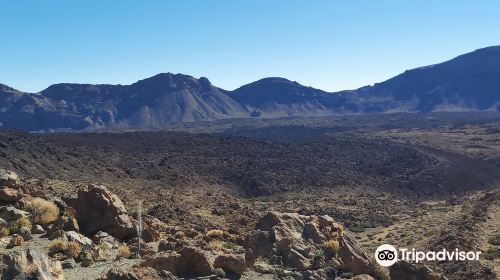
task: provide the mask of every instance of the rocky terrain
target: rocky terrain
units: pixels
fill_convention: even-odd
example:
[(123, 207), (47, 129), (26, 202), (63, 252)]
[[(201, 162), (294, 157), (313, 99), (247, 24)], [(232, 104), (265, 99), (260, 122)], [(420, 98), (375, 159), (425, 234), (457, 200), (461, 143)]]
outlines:
[[(498, 274), (498, 220), (499, 133), (500, 117), (496, 114), (470, 114), (461, 114), (391, 115), (375, 117), (327, 117), (303, 119), (204, 123), (176, 126), (171, 129), (189, 131), (69, 134), (65, 133), (38, 134), (10, 131), (0, 133), (0, 186), (0, 247), (2, 280), (35, 276), (39, 279), (225, 279), (496, 279)], [(447, 264), (430, 262), (418, 266), (400, 261), (389, 269), (383, 269), (372, 260), (375, 248), (384, 243), (421, 249), (447, 247), (481, 250), (485, 256), (480, 262)]]
[(215, 86), (206, 78), (196, 78), (181, 74), (162, 73), (129, 85), (85, 84), (64, 83), (52, 85), (38, 93), (25, 93), (0, 83), (0, 129), (20, 129), (26, 131), (94, 131), (99, 130), (116, 131), (164, 129), (175, 123), (252, 118), (308, 117), (373, 114), (405, 112), (410, 113), (437, 112), (500, 111), (500, 46), (493, 46), (462, 55), (442, 63), (410, 70), (386, 81), (357, 89), (331, 93), (305, 86), (283, 78), (266, 78), (243, 86), (233, 91), (228, 91)]
[[(80, 187), (77, 194), (61, 198), (46, 199), (36, 196), (37, 192), (22, 182), (14, 172), (2, 170), (0, 175), (0, 217), (1, 233), (0, 244), (1, 252), (0, 275), (5, 279), (173, 279), (183, 278), (238, 279), (373, 279), (389, 279), (391, 272), (377, 268), (371, 259), (359, 246), (352, 235), (341, 225), (328, 216), (307, 216), (294, 213), (267, 212), (257, 220), (254, 229), (242, 235), (225, 228), (188, 228), (170, 225), (142, 212), (140, 207), (130, 216), (119, 197), (100, 185), (88, 185)], [(435, 275), (429, 270), (429, 275)]]

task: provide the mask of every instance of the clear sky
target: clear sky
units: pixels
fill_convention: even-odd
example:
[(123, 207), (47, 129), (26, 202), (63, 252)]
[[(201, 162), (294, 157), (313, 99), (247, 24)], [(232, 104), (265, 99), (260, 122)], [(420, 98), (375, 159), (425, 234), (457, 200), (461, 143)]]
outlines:
[(213, 84), (226, 89), (232, 89), (264, 77), (279, 76), (329, 91), (355, 88), (387, 79), (407, 69), (440, 62), (479, 48), (500, 44), (500, 1), (440, 0), (342, 0), (203, 0), (144, 0), (45, 0), (0, 0), (0, 82), (24, 91), (37, 92), (54, 83), (65, 82), (128, 84), (161, 72), (170, 72), (209, 77)]

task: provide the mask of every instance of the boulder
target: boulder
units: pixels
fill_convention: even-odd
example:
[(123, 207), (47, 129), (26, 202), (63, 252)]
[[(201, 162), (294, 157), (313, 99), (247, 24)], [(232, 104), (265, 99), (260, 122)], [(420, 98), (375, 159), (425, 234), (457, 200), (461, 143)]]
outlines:
[(63, 268), (66, 269), (71, 269), (75, 268), (77, 264), (76, 265), (76, 261), (72, 258), (68, 258), (70, 259), (63, 260), (61, 263)]
[(120, 244), (121, 243), (112, 236), (105, 232), (101, 231), (97, 232), (92, 238), (92, 240), (96, 243), (101, 244), (105, 244), (110, 248), (117, 248)]
[(160, 232), (163, 224), (159, 219), (147, 216), (144, 219), (143, 225), (143, 229), (141, 237), (144, 241), (145, 242), (155, 242), (160, 240), (161, 236)]
[(366, 253), (361, 248), (358, 244), (353, 236), (349, 232), (344, 232), (340, 239), (339, 246), (339, 250), (337, 254), (341, 261), (341, 265), (340, 269), (343, 270), (352, 272), (355, 274), (366, 274), (370, 275), (374, 273), (368, 257)]
[(177, 252), (158, 253), (152, 256), (143, 262), (141, 266), (148, 266), (156, 269), (157, 270), (164, 270), (172, 272), (175, 275), (181, 277), (198, 277), (211, 275), (213, 268), (208, 258), (201, 249), (194, 247), (187, 246), (182, 248)]
[(93, 244), (92, 240), (74, 231), (69, 231), (65, 233), (65, 234), (68, 241), (72, 241), (76, 242), (82, 246), (83, 247), (92, 247), (93, 245)]
[(76, 210), (78, 223), (82, 232), (89, 236), (93, 235), (100, 231), (104, 231), (116, 238), (121, 240), (128, 237), (132, 236), (135, 232), (133, 224), (122, 201), (105, 187), (100, 185), (88, 185), (90, 186), (80, 188), (78, 192), (78, 198), (74, 202), (73, 208)]
[(1, 169), (0, 170), (0, 188), (4, 187), (8, 187), (17, 186), (19, 183), (19, 179), (18, 175), (14, 172)]
[(220, 268), (224, 270), (225, 272), (229, 272), (238, 275), (242, 275), (246, 268), (246, 264), (244, 259), (242, 256), (234, 255), (220, 255), (218, 256), (217, 256), (214, 262), (214, 268)]
[(31, 240), (33, 239), (30, 228), (25, 227), (21, 227), (18, 231), (18, 234), (26, 241)]
[(13, 248), (11, 247), (19, 246), (23, 246), (24, 244), (24, 239), (21, 235), (15, 234), (14, 234), (10, 240), (8, 247)]
[(161, 280), (166, 278), (161, 275), (158, 271), (150, 267), (135, 267), (128, 269), (123, 268), (115, 266), (108, 271), (106, 276), (108, 280)]
[(9, 187), (5, 187), (1, 189), (0, 190), (0, 202), (16, 202), (23, 198), (23, 192), (21, 189), (17, 189)]
[(31, 232), (34, 234), (45, 234), (46, 232), (42, 226), (40, 225), (34, 225)]
[(7, 221), (11, 221), (19, 219), (24, 217), (24, 218), (29, 216), (29, 213), (25, 211), (21, 210), (18, 209), (12, 206), (2, 206), (4, 207), (0, 207), (0, 218), (1, 218)]
[(30, 249), (29, 250), (12, 252), (3, 256), (4, 267), (0, 272), (0, 279), (32, 279), (55, 280), (64, 280), (62, 266), (59, 261), (52, 261), (46, 255)]
[[(291, 270), (296, 271), (304, 275), (310, 275), (312, 270), (321, 270), (326, 273), (332, 269), (339, 269), (343, 272), (351, 272), (355, 275), (360, 274), (373, 274), (368, 256), (357, 244), (352, 236), (343, 231), (343, 227), (328, 216), (307, 216), (294, 213), (288, 213), (268, 212), (256, 225), (256, 230), (249, 232), (244, 243), (246, 251), (245, 257), (246, 265), (250, 267), (254, 266), (257, 260), (261, 260), (259, 266), (264, 267), (268, 264), (273, 270), (279, 267), (284, 271)], [(328, 241), (337, 241), (339, 245), (337, 256), (340, 260), (333, 259), (335, 254), (326, 254), (330, 249), (326, 249), (324, 244)], [(319, 252), (323, 254), (324, 259), (314, 258)]]

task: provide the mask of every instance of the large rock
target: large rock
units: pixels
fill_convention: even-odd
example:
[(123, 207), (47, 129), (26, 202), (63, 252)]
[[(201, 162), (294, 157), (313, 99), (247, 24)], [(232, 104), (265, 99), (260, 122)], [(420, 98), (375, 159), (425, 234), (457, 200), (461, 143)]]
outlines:
[(18, 185), (19, 181), (19, 179), (18, 175), (14, 172), (6, 170), (0, 169), (0, 188), (5, 187), (10, 187)]
[(92, 240), (74, 231), (69, 231), (65, 233), (65, 234), (68, 241), (73, 241), (81, 245), (82, 247), (87, 248), (94, 246)]
[(175, 275), (181, 277), (198, 277), (212, 275), (213, 268), (208, 258), (202, 250), (197, 247), (184, 247), (177, 252), (158, 253), (152, 256), (143, 262), (141, 266), (148, 266), (160, 271), (164, 270), (169, 271)]
[(80, 188), (78, 192), (78, 197), (74, 202), (73, 208), (76, 210), (78, 223), (80, 227), (80, 231), (90, 237), (100, 231), (108, 232), (111, 235), (119, 239), (130, 237), (134, 234), (134, 227), (132, 222), (122, 201), (116, 195), (109, 191), (106, 187), (98, 185), (88, 185), (90, 186)]
[(18, 251), (3, 255), (3, 262), (4, 266), (0, 273), (0, 279), (28, 279), (51, 280), (64, 280), (62, 266), (59, 261), (52, 261), (45, 255), (33, 250), (28, 249), (27, 251)]
[(16, 202), (23, 198), (23, 192), (21, 189), (17, 189), (9, 187), (5, 187), (0, 189), (0, 202)]
[(342, 263), (340, 267), (341, 270), (352, 272), (355, 274), (372, 274), (373, 270), (368, 257), (355, 240), (355, 239), (349, 232), (344, 232), (340, 240), (340, 243), (338, 255)]
[[(336, 268), (343, 272), (350, 272), (354, 274), (373, 274), (368, 256), (357, 244), (353, 237), (343, 231), (343, 227), (328, 216), (306, 216), (293, 213), (268, 212), (256, 225), (256, 229), (248, 234), (245, 243), (246, 252), (245, 257), (246, 265), (252, 267), (259, 258), (261, 260), (260, 265), (265, 261), (273, 267), (280, 267), (286, 270), (304, 271), (303, 275), (307, 275), (306, 271), (321, 269), (327, 264), (331, 265), (332, 262), (324, 262), (316, 258), (318, 252), (324, 252), (324, 257), (328, 260), (335, 258)], [(330, 249), (325, 248), (325, 242), (333, 240), (338, 241), (338, 251), (332, 253)]]
[(220, 268), (224, 270), (225, 272), (229, 272), (238, 275), (242, 275), (246, 268), (246, 264), (244, 258), (240, 256), (236, 255), (220, 255), (218, 256), (217, 256), (214, 262), (214, 268)]
[(107, 280), (161, 280), (165, 279), (158, 271), (150, 267), (134, 267), (129, 269), (125, 269), (117, 266), (115, 266), (108, 271), (107, 276)]
[(7, 221), (11, 221), (19, 219), (25, 217), (23, 218), (28, 217), (29, 213), (25, 211), (21, 210), (18, 209), (12, 206), (3, 206), (5, 207), (0, 207), (0, 218), (5, 220)]

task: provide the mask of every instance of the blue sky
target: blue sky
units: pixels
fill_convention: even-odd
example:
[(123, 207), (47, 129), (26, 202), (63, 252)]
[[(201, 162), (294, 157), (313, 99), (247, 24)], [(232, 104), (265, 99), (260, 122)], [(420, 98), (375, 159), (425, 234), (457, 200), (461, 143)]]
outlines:
[(28, 0), (16, 1), (0, 0), (1, 21), (0, 26), (0, 82), (24, 91), (37, 92), (54, 83), (69, 82), (128, 84), (161, 72), (185, 73), (197, 77), (206, 76), (216, 85), (226, 89), (232, 89), (264, 77), (279, 76), (329, 91), (355, 88), (387, 79), (407, 69), (440, 62), (479, 48), (500, 44), (500, 1), (422, 0), (351, 0), (347, 1), (321, 0), (212, 0), (143, 1), (81, 0)]

